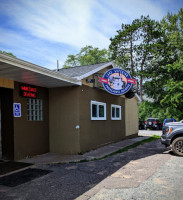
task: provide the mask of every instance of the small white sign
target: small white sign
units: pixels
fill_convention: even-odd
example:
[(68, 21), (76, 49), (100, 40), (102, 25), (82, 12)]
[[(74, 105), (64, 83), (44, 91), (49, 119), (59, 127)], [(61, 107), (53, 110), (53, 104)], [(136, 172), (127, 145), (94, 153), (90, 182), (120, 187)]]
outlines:
[(13, 103), (13, 109), (14, 117), (21, 117), (21, 103)]

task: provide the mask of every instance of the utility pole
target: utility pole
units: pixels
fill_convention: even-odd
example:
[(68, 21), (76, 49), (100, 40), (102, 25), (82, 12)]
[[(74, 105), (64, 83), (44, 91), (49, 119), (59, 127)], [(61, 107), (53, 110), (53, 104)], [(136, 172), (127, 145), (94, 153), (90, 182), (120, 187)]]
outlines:
[(57, 71), (59, 71), (59, 60), (57, 60)]

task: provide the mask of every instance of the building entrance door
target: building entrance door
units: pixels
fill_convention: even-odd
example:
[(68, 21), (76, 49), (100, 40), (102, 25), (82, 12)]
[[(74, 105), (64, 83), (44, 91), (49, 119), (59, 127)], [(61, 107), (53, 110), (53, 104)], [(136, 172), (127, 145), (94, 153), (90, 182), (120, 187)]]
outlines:
[(13, 115), (13, 89), (3, 88), (0, 87), (0, 159), (10, 159), (10, 160), (14, 158), (14, 134)]

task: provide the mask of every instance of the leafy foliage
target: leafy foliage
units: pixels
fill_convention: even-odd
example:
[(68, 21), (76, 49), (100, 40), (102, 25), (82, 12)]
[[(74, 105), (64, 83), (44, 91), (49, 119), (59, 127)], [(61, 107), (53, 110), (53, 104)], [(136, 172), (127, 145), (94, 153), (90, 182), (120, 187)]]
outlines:
[(121, 67), (129, 71), (133, 75), (131, 76), (137, 77), (140, 81), (140, 95), (142, 99), (142, 89), (143, 79), (146, 78), (146, 73), (144, 73), (145, 68), (150, 65), (150, 61), (151, 61), (153, 57), (154, 47), (155, 49), (157, 39), (161, 36), (160, 26), (159, 23), (154, 20), (151, 20), (149, 16), (145, 17), (143, 16), (142, 15), (140, 19), (136, 19), (130, 24), (122, 24), (121, 28), (122, 29), (117, 31), (118, 34), (113, 38), (109, 39), (111, 40), (110, 49), (112, 52), (112, 58), (115, 59), (115, 60), (119, 67)]
[(155, 100), (155, 104), (156, 104), (163, 109), (164, 116), (168, 117), (169, 116), (175, 118), (179, 120), (183, 119), (183, 85), (183, 9), (179, 10), (178, 14), (172, 14), (168, 13), (166, 17), (160, 22), (163, 35), (158, 39), (153, 61), (151, 63), (151, 68), (148, 68), (146, 72), (150, 78), (144, 85), (144, 90), (147, 95)]
[(17, 57), (10, 52), (2, 51), (0, 49), (0, 53), (3, 53), (11, 56), (16, 58)]
[(168, 111), (169, 112), (165, 112), (166, 109), (160, 104), (154, 102), (144, 101), (139, 104), (139, 120), (142, 121), (146, 121), (147, 119), (147, 118), (151, 117), (155, 117), (159, 118), (162, 123), (165, 118), (172, 118), (172, 115), (177, 121), (178, 119), (178, 118), (173, 116), (176, 116), (172, 113)]
[(72, 67), (76, 66), (85, 65), (95, 64), (105, 62), (110, 61), (110, 51), (109, 51), (105, 49), (100, 50), (99, 48), (95, 48), (91, 46), (87, 46), (82, 48), (78, 54), (74, 55), (68, 55), (67, 59), (64, 64), (64, 68)]

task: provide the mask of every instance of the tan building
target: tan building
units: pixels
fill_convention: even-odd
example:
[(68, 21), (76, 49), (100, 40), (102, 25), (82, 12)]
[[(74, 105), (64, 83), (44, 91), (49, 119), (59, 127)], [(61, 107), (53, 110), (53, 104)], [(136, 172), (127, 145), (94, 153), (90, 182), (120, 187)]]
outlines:
[(114, 67), (113, 62), (104, 63), (93, 65), (70, 68), (57, 71), (52, 71), (22, 60), (4, 54), (0, 54), (0, 123), (1, 127), (0, 136), (0, 155), (9, 159), (19, 159), (49, 152), (65, 154), (76, 154), (90, 150), (106, 144), (122, 140), (126, 138), (137, 136), (138, 130), (138, 105), (139, 98), (136, 94), (133, 98), (128, 99), (124, 96), (113, 95), (104, 90), (98, 80), (98, 76), (102, 76), (106, 71)]

